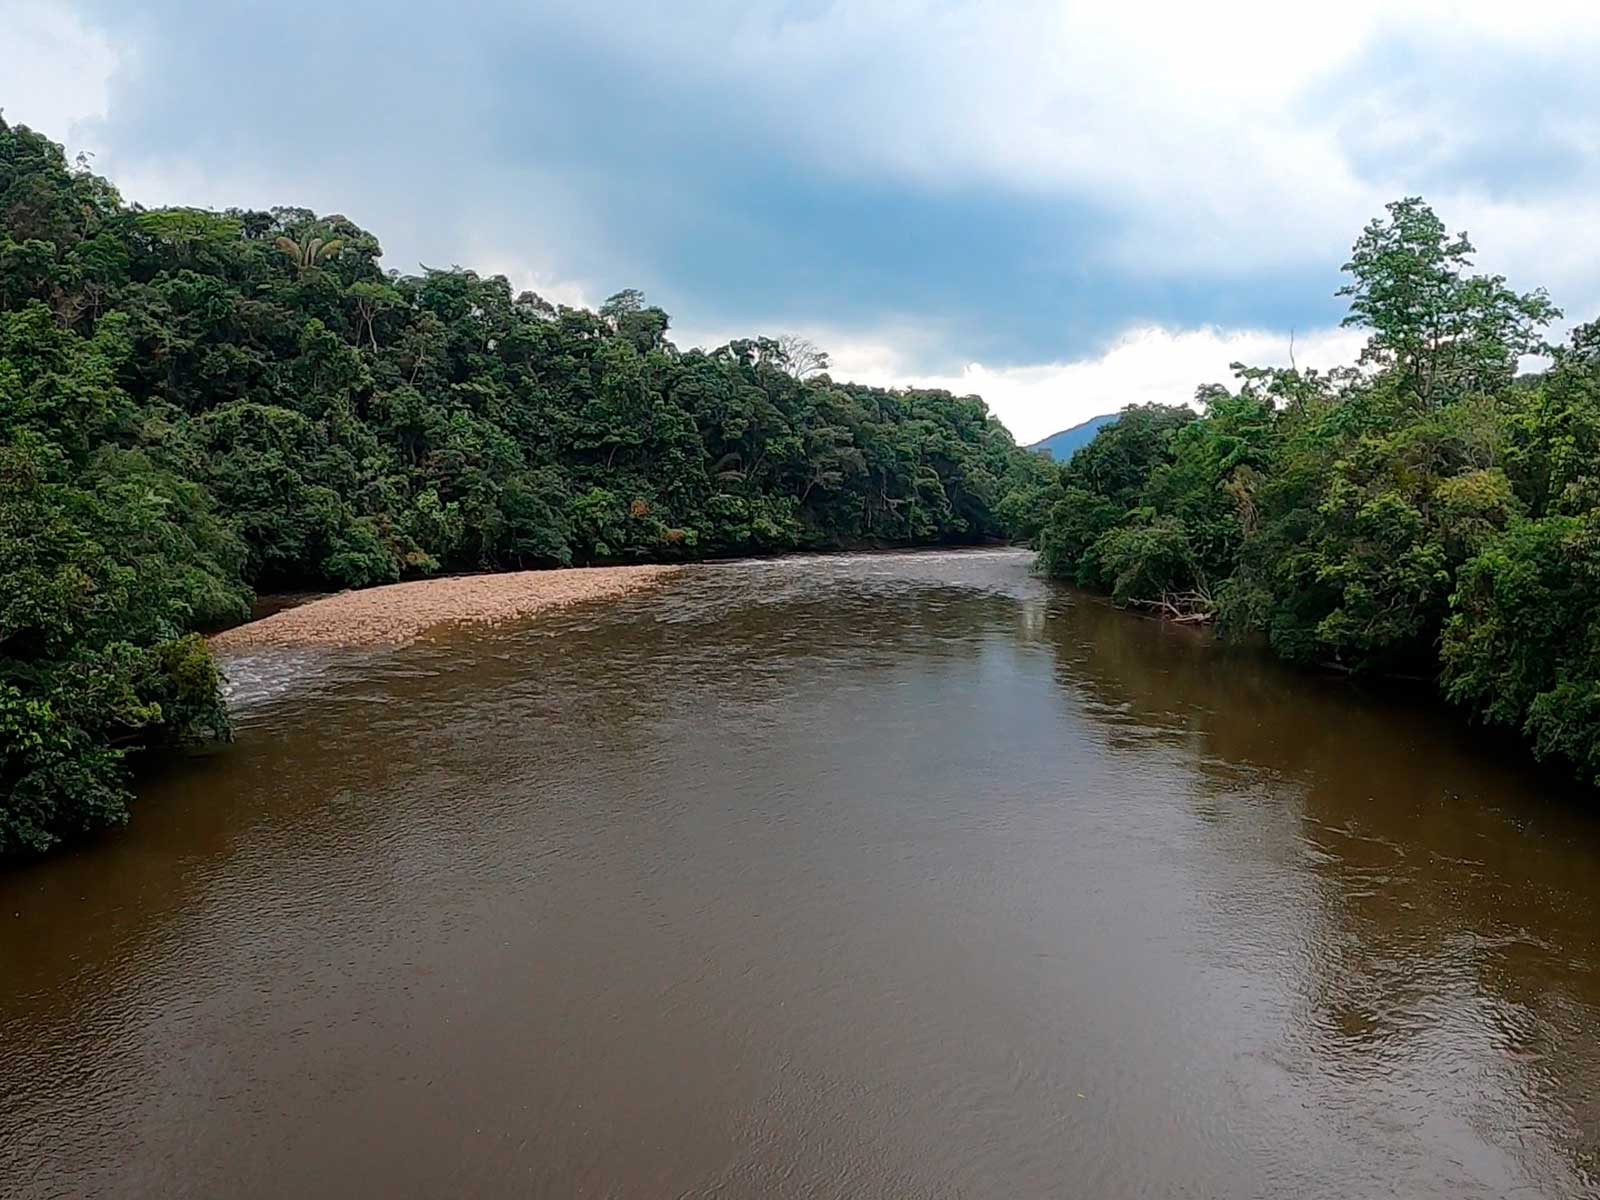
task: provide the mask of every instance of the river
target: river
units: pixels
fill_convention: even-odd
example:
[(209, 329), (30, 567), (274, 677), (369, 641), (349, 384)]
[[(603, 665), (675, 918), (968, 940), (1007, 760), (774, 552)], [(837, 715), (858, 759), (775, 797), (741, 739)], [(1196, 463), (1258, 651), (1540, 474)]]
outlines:
[(1302, 673), (1077, 595), (1032, 576), (1028, 554), (1004, 550), (801, 558), (689, 568), (660, 589), (495, 630), (451, 631), (398, 651), (244, 659), (233, 666), (239, 741), (151, 779), (127, 831), (0, 877), (0, 1196), (13, 1197), (849, 1196), (854, 1197), (1572, 1197), (1600, 1192), (1600, 826), (1586, 802), (1429, 703)]

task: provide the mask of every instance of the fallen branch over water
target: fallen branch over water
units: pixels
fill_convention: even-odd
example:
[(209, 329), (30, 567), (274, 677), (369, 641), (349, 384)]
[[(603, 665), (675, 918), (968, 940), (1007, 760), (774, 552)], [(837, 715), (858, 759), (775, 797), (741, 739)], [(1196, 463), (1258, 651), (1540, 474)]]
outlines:
[(265, 648), (336, 647), (406, 644), (439, 625), (504, 622), (585, 601), (617, 597), (655, 584), (678, 569), (670, 566), (643, 565), (532, 571), (439, 578), (338, 593), (220, 633), (209, 640), (213, 650), (226, 654)]
[(1179, 623), (1202, 624), (1210, 622), (1214, 616), (1213, 604), (1209, 595), (1199, 592), (1163, 593), (1159, 599), (1129, 599), (1127, 605), (1155, 610), (1164, 619)]

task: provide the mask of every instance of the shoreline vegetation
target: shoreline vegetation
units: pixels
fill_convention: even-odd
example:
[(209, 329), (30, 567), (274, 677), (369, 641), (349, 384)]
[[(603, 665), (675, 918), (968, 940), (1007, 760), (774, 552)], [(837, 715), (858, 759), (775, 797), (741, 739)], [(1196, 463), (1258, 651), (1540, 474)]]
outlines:
[(1288, 662), (1378, 679), (1427, 680), (1471, 721), (1516, 735), (1538, 758), (1600, 786), (1600, 321), (1576, 325), (1559, 345), (1544, 334), (1562, 315), (1542, 290), (1519, 294), (1500, 276), (1471, 273), (1472, 244), (1415, 197), (1397, 201), (1362, 231), (1346, 264), (1347, 325), (1369, 333), (1357, 363), (1325, 371), (1234, 365), (1236, 387), (1199, 387), (1193, 405), (1131, 406), (1071, 458), (1053, 483), (1038, 538), (1042, 564), (1051, 574), (1170, 620), (1213, 625), (1226, 640), (1261, 640)]
[(216, 655), (227, 657), (268, 649), (342, 648), (404, 645), (441, 626), (503, 623), (578, 604), (618, 598), (655, 586), (678, 570), (677, 566), (644, 565), (559, 569), (441, 577), (342, 592), (319, 597), (211, 636), (207, 643)]
[[(202, 633), (246, 622), (256, 594), (347, 592), (339, 610), (368, 612), (362, 589), (472, 573), (677, 563), (868, 544), (898, 547), (975, 544), (1011, 534), (1054, 468), (1022, 449), (978, 397), (931, 389), (874, 387), (833, 379), (824, 352), (798, 336), (752, 336), (709, 348), (678, 347), (666, 312), (627, 289), (593, 309), (566, 307), (464, 268), (385, 271), (378, 237), (344, 216), (301, 209), (142, 208), (38, 132), (0, 120), (0, 747), (0, 858), (38, 852), (127, 818), (135, 760), (230, 734), (218, 669)], [(394, 614), (372, 617), (371, 636), (386, 636), (408, 624)], [(289, 636), (290, 620), (253, 636)]]

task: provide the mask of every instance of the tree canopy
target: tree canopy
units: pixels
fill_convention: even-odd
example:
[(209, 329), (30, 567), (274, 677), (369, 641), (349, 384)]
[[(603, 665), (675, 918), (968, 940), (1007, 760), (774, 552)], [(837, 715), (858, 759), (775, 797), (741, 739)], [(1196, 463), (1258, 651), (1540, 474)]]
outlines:
[[(1467, 235), (1452, 234), (1420, 198), (1398, 201), (1361, 233), (1348, 263), (1349, 324), (1370, 331), (1359, 363), (1326, 373), (1237, 367), (1234, 386), (1200, 388), (1196, 405), (1131, 409), (1074, 457), (1045, 497), (1039, 544), (1051, 572), (1179, 619), (1215, 619), (1228, 637), (1262, 637), (1286, 659), (1367, 673), (1426, 677), (1480, 720), (1522, 733), (1539, 756), (1566, 762), (1600, 785), (1600, 333), (1600, 323), (1578, 326), (1563, 346), (1546, 347), (1543, 332), (1560, 315), (1543, 292), (1517, 293), (1501, 277), (1473, 274)], [(1518, 376), (1519, 359), (1543, 350), (1548, 369)]]
[(345, 217), (290, 207), (220, 213), (191, 208), (141, 209), (37, 132), (0, 121), (0, 813), (0, 855), (36, 850), (125, 816), (129, 753), (226, 733), (217, 673), (197, 632), (243, 619), (256, 589), (357, 587), (445, 571), (684, 559), (809, 548), (973, 542), (1003, 534), (1037, 494), (1046, 465), (1019, 449), (978, 397), (868, 387), (832, 380), (824, 352), (800, 337), (752, 337), (707, 350), (674, 346), (667, 314), (635, 290), (620, 291), (596, 311), (558, 305), (466, 269), (384, 272), (377, 238)]

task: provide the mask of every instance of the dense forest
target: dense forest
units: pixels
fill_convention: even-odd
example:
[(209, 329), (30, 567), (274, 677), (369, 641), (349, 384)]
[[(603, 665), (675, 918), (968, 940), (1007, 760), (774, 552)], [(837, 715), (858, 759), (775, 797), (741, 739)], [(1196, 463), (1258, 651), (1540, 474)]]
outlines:
[(1005, 533), (1008, 514), (1033, 509), (1051, 468), (1020, 449), (978, 398), (838, 384), (817, 349), (795, 339), (752, 338), (709, 350), (677, 348), (668, 338), (668, 314), (624, 290), (595, 311), (560, 307), (464, 269), (384, 272), (377, 239), (347, 219), (294, 208), (239, 212), (140, 208), (37, 132), (0, 122), (0, 855), (46, 849), (66, 837), (125, 819), (130, 753), (227, 735), (217, 671), (198, 632), (243, 620), (255, 590), (357, 587), (448, 571), (685, 559), (822, 547), (973, 542)]
[[(1264, 638), (1286, 660), (1370, 674), (1426, 678), (1477, 719), (1525, 736), (1539, 757), (1559, 761), (1600, 785), (1600, 322), (1578, 326), (1563, 345), (1546, 345), (1546, 331), (1559, 314), (1543, 292), (1517, 293), (1501, 277), (1471, 273), (1472, 246), (1415, 197), (1394, 203), (1361, 233), (1347, 265), (1348, 324), (1370, 332), (1359, 362), (1333, 371), (1236, 368), (1236, 385), (1201, 387), (1197, 406), (1132, 407), (1072, 458), (1053, 487), (1039, 545), (1050, 572), (1180, 620), (1215, 620), (1223, 636)], [(1549, 363), (1540, 373), (1517, 375), (1518, 360), (1537, 353)]]

